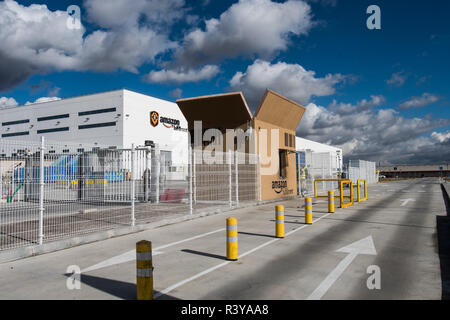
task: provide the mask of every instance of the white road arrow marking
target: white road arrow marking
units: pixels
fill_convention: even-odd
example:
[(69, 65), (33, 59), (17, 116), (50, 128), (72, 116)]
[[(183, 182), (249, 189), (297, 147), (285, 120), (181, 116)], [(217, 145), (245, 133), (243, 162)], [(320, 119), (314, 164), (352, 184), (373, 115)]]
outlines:
[(415, 201), (415, 199), (410, 198), (408, 199), (401, 199), (402, 203), (401, 206), (405, 206), (408, 202), (413, 201)]
[(373, 255), (377, 254), (373, 241), (372, 236), (367, 236), (369, 237), (364, 238), (336, 251), (339, 252), (349, 253), (336, 267), (322, 282), (306, 300), (320, 300), (323, 296), (346, 269), (359, 254)]
[[(107, 267), (114, 265), (136, 260), (136, 250), (134, 249), (129, 251), (111, 258), (89, 267), (81, 270), (82, 273), (91, 271)], [(189, 241), (197, 239), (208, 235), (223, 231), (226, 229), (222, 228), (217, 230), (216, 230), (178, 241), (171, 243), (155, 248), (152, 252), (152, 256), (164, 253), (165, 252), (158, 251), (169, 247)]]

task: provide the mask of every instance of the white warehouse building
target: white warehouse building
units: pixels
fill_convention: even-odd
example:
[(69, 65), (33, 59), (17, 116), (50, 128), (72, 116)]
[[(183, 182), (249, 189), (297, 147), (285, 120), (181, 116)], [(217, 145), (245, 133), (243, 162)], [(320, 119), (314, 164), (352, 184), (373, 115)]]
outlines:
[(137, 146), (144, 146), (145, 141), (153, 141), (172, 163), (186, 163), (188, 158), (187, 147), (188, 142), (187, 123), (177, 104), (124, 89), (41, 103), (3, 109), (0, 110), (0, 135), (2, 141), (15, 140), (39, 141), (41, 136), (45, 136), (46, 141), (61, 143), (97, 145), (101, 148), (129, 149), (133, 143)]
[[(168, 167), (185, 166), (188, 162), (188, 144), (187, 121), (176, 103), (156, 98), (124, 89), (16, 107), (0, 109), (0, 139), (4, 147), (10, 141), (31, 141), (38, 142), (43, 135), (51, 148), (55, 148), (56, 153), (71, 153), (76, 152), (85, 145), (96, 146), (101, 149), (130, 149), (133, 143), (136, 147), (144, 146), (146, 141), (152, 141), (157, 147)], [(296, 137), (297, 165), (297, 172), (301, 163), (306, 163), (312, 175), (330, 176), (342, 171), (342, 150), (328, 145)], [(9, 157), (14, 150), (9, 147), (9, 152), (0, 148), (0, 156)], [(179, 170), (173, 167), (174, 172)]]
[[(310, 154), (322, 155), (322, 158), (329, 158), (329, 163), (328, 161), (329, 165), (334, 172), (343, 172), (343, 153), (342, 149), (321, 143), (313, 141), (298, 137), (296, 137), (296, 151), (305, 153), (306, 158)], [(320, 161), (316, 159), (308, 161), (310, 159), (306, 159), (307, 164), (308, 163)]]

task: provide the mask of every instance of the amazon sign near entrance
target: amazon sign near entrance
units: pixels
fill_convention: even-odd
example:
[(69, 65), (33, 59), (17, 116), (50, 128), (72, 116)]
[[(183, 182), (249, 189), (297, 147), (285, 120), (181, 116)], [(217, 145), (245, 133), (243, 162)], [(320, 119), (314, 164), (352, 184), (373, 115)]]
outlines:
[[(259, 174), (253, 177), (261, 176), (255, 184), (261, 186), (260, 195), (261, 200), (268, 200), (293, 196), (297, 186), (295, 133), (306, 109), (299, 104), (271, 90), (267, 90), (256, 112), (252, 114), (242, 93), (237, 92), (177, 100), (178, 105), (188, 123), (189, 136), (197, 162), (202, 160), (214, 160), (218, 154), (220, 160), (221, 152), (236, 151), (240, 154), (257, 155), (249, 158), (259, 162)], [(240, 159), (235, 159), (238, 163)]]

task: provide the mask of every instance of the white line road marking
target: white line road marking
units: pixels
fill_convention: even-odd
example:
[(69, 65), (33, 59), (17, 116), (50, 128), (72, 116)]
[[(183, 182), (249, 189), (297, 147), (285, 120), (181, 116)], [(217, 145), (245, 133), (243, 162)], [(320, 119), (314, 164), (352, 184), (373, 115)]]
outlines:
[[(111, 258), (89, 267), (81, 270), (82, 273), (91, 271), (107, 267), (114, 265), (132, 261), (136, 259), (136, 250), (134, 249), (129, 251)], [(204, 237), (215, 233), (220, 232), (225, 230), (225, 227), (217, 230), (209, 232), (192, 237), (175, 242), (170, 243), (153, 249), (152, 256), (164, 253), (159, 251), (157, 251), (189, 241)]]
[(409, 198), (407, 199), (403, 199), (399, 200), (403, 202), (402, 203), (401, 206), (405, 206), (408, 202), (413, 201), (414, 203), (415, 199)]
[(342, 274), (352, 262), (359, 254), (376, 255), (377, 253), (373, 242), (372, 235), (351, 244), (336, 251), (339, 252), (349, 253), (330, 273), (314, 291), (306, 300), (320, 300), (334, 283)]
[[(203, 271), (193, 276), (179, 282), (155, 294), (154, 297), (156, 299), (161, 296), (170, 292), (175, 289), (184, 285), (185, 284), (202, 276), (212, 272), (222, 267), (227, 265), (233, 261), (227, 261), (220, 264)], [(262, 248), (282, 239), (276, 238), (278, 239), (273, 239), (266, 242), (261, 245), (254, 248), (238, 256), (238, 258), (242, 258)], [(285, 238), (286, 237), (304, 228), (311, 226), (312, 225), (304, 225), (289, 232), (285, 234)], [(331, 214), (332, 213), (328, 213), (314, 220), (313, 223), (317, 222)]]
[[(99, 263), (89, 267), (82, 270), (81, 269), (81, 273), (83, 273), (115, 265), (131, 261), (136, 260), (136, 250), (131, 250), (129, 251), (124, 253), (103, 261)], [(157, 254), (161, 254), (164, 252), (153, 250), (152, 252), (152, 256), (159, 255)]]

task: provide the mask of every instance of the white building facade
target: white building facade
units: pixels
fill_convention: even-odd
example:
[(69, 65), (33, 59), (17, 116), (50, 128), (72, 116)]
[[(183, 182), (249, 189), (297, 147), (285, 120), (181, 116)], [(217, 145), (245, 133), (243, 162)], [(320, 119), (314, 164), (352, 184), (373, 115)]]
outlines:
[(48, 142), (66, 142), (72, 145), (78, 145), (86, 144), (119, 149), (129, 149), (133, 143), (136, 146), (144, 146), (145, 141), (153, 141), (158, 147), (161, 152), (165, 152), (173, 163), (187, 163), (188, 157), (188, 142), (187, 123), (177, 104), (124, 89), (114, 91), (89, 95), (42, 103), (4, 109), (0, 110), (0, 139), (4, 142), (15, 140), (39, 141), (43, 135)]
[(342, 172), (343, 170), (343, 154), (342, 149), (313, 141), (298, 137), (296, 137), (296, 152), (309, 152), (313, 154), (330, 154), (330, 159), (331, 167), (333, 171)]

